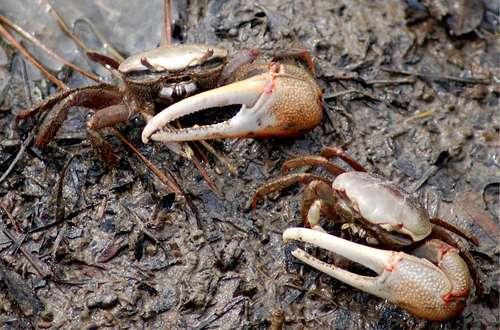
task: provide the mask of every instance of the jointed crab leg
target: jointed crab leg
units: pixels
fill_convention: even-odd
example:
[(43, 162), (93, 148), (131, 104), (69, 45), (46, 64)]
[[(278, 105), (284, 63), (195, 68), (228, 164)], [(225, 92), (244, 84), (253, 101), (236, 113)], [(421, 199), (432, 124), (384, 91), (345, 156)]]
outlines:
[(318, 166), (323, 168), (333, 175), (339, 175), (347, 171), (340, 167), (330, 162), (327, 158), (320, 156), (303, 156), (297, 158), (291, 159), (284, 162), (282, 166), (282, 173), (287, 174), (291, 168), (292, 169), (308, 165), (311, 166)]
[(355, 171), (366, 172), (366, 169), (349, 155), (343, 149), (335, 147), (324, 147), (321, 152), (321, 156), (326, 158), (329, 159), (334, 158), (336, 157), (341, 159), (355, 170)]
[(24, 111), (18, 115), (17, 120), (21, 120), (43, 111), (50, 109), (49, 113), (44, 119), (37, 135), (35, 143), (39, 146), (45, 146), (48, 142), (56, 133), (68, 115), (69, 109), (74, 106), (81, 106), (91, 108), (98, 110), (120, 103), (122, 98), (116, 86), (105, 84), (101, 84), (70, 90), (65, 90), (51, 97), (35, 108)]
[(301, 183), (306, 184), (310, 183), (314, 181), (321, 181), (326, 183), (331, 184), (331, 182), (324, 178), (319, 176), (308, 173), (293, 173), (295, 174), (288, 175), (267, 183), (261, 186), (255, 193), (252, 200), (252, 207), (255, 208), (258, 202), (265, 196), (273, 192), (281, 190), (297, 183)]
[(320, 231), (304, 228), (290, 228), (283, 233), (283, 241), (298, 240), (310, 243), (333, 252), (367, 267), (378, 273), (377, 277), (362, 276), (345, 270), (318, 260), (299, 248), (295, 249), (292, 254), (303, 262), (333, 277), (354, 287), (390, 301), (420, 317), (432, 320), (445, 320), (458, 315), (463, 310), (469, 289), (470, 275), (466, 264), (458, 255), (458, 251), (442, 242), (433, 239), (419, 251), (423, 256), (434, 261), (437, 265), (426, 259), (417, 257), (404, 253), (378, 249), (354, 243)]

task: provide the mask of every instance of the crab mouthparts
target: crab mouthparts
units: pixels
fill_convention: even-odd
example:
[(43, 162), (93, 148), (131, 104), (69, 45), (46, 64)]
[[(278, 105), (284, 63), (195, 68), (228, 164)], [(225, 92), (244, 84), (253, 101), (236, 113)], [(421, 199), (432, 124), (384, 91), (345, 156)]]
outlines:
[[(258, 136), (264, 133), (266, 129), (275, 125), (274, 117), (270, 112), (273, 97), (272, 92), (268, 92), (266, 88), (270, 83), (267, 75), (261, 75), (227, 85), (192, 96), (175, 103), (162, 111), (148, 122), (142, 133), (142, 139), (145, 144), (151, 139), (156, 141), (169, 142), (175, 142), (210, 139), (231, 137)], [(174, 120), (190, 118), (194, 122), (201, 122), (196, 116), (208, 112), (213, 114), (216, 119), (230, 118), (221, 122), (201, 126), (197, 125), (180, 129), (173, 129), (170, 125)]]

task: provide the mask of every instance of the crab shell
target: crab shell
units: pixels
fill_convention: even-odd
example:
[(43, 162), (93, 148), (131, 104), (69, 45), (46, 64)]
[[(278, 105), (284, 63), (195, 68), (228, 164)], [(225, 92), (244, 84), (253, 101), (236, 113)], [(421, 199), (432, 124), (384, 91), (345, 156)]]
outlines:
[(133, 55), (129, 57), (121, 63), (118, 69), (124, 75), (140, 72), (150, 71), (155, 72), (165, 72), (176, 73), (193, 68), (199, 67), (208, 62), (225, 62), (227, 59), (228, 51), (224, 48), (215, 46), (191, 44), (192, 45), (170, 45), (159, 47), (155, 49)]
[(133, 55), (129, 57), (119, 65), (118, 70), (126, 87), (125, 94), (129, 100), (130, 108), (138, 108), (154, 114), (152, 110), (154, 102), (169, 105), (183, 98), (189, 97), (197, 92), (214, 88), (217, 84), (227, 62), (228, 51), (222, 47), (191, 44), (193, 45), (174, 45), (164, 46), (145, 52)]
[[(339, 199), (337, 212), (342, 213), (345, 218), (350, 217), (367, 225), (371, 228), (377, 231), (377, 235), (382, 238), (381, 243), (392, 247), (405, 246), (421, 241), (430, 235), (432, 227), (427, 211), (423, 207), (415, 198), (402, 189), (382, 178), (363, 172), (347, 172), (337, 176), (332, 185), (332, 189), (336, 192)], [(376, 230), (380, 227), (384, 230)]]

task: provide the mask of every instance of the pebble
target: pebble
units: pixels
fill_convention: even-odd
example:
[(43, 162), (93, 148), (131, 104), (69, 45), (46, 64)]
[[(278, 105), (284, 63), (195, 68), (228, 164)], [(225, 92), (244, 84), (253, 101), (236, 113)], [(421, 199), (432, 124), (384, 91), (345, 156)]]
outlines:
[(110, 308), (116, 305), (118, 301), (118, 296), (114, 293), (109, 293), (105, 294), (99, 294), (91, 296), (87, 301), (87, 304), (86, 304), (88, 308)]

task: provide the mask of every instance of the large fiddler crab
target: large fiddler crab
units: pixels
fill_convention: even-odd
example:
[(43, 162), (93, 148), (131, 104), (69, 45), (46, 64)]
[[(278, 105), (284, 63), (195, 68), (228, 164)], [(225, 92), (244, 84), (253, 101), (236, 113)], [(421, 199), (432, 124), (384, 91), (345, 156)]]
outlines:
[[(257, 63), (256, 58), (262, 56), (255, 49), (236, 54), (232, 60), (228, 60), (228, 51), (222, 47), (194, 44), (165, 46), (131, 56), (121, 63), (100, 54), (93, 54), (92, 58), (109, 68), (121, 81), (120, 85), (101, 84), (61, 91), (34, 108), (19, 114), (18, 121), (50, 109), (40, 127), (35, 142), (39, 146), (45, 146), (57, 132), (73, 106), (81, 106), (94, 110), (86, 124), (88, 133), (94, 146), (104, 154), (112, 153), (110, 148), (96, 130), (126, 121), (135, 113), (140, 113), (147, 123), (141, 136), (145, 143), (149, 140), (168, 142), (230, 137), (257, 137), (298, 135), (312, 129), (320, 122), (322, 115), (322, 101), (321, 92), (313, 77), (313, 64), (306, 51), (294, 51), (284, 54), (276, 54), (265, 63)], [(173, 129), (176, 119), (208, 108), (215, 110), (215, 120), (222, 118), (223, 122), (204, 126), (196, 125), (181, 129)], [(242, 105), (236, 114), (227, 108), (231, 105)], [(156, 115), (156, 108), (160, 107), (168, 107)]]
[[(283, 234), (284, 241), (298, 240), (316, 245), (362, 265), (378, 273), (378, 277), (362, 276), (316, 259), (301, 249), (297, 248), (291, 253), (303, 262), (329, 275), (354, 287), (390, 301), (419, 317), (431, 320), (445, 320), (459, 315), (464, 307), (470, 290), (471, 276), (467, 264), (473, 263), (470, 253), (462, 253), (467, 263), (462, 258), (458, 249), (453, 246), (458, 244), (444, 229), (445, 228), (477, 244), (477, 240), (469, 234), (438, 219), (431, 219), (422, 205), (405, 191), (383, 178), (366, 173), (363, 167), (339, 148), (325, 148), (319, 156), (304, 156), (284, 162), (283, 169), (285, 173), (290, 169), (310, 165), (320, 166), (337, 177), (332, 182), (325, 178), (307, 173), (295, 173), (279, 178), (260, 187), (253, 198), (253, 207), (265, 195), (299, 182), (306, 184), (301, 210), (304, 221), (309, 228), (289, 228)], [(339, 223), (361, 226), (372, 243), (399, 251), (384, 250), (355, 243), (327, 233), (320, 225), (320, 215)], [(356, 171), (347, 172), (329, 161), (333, 157), (339, 157)], [(471, 268), (472, 275), (477, 277), (475, 270)]]

